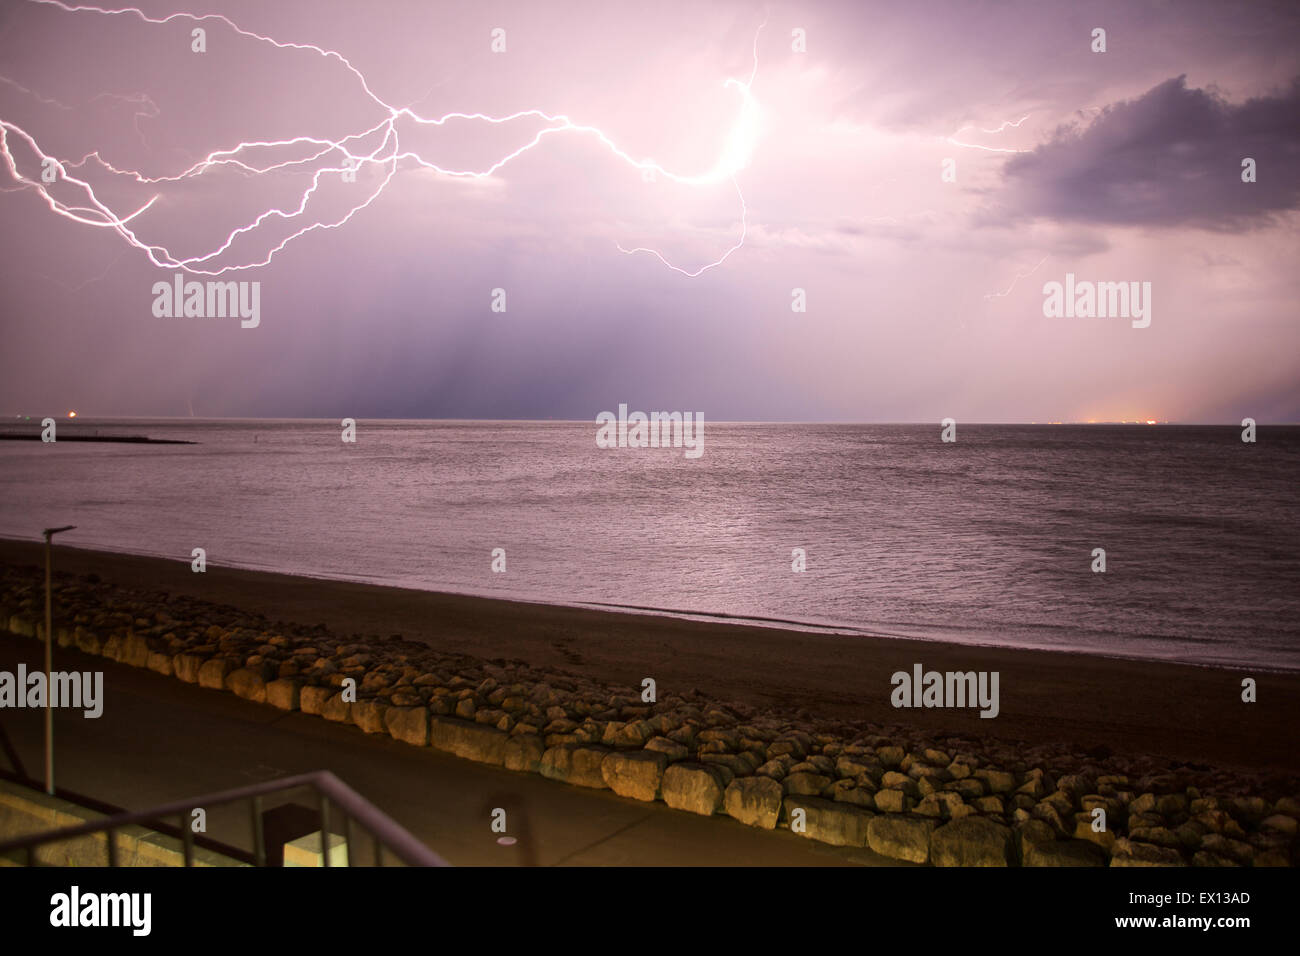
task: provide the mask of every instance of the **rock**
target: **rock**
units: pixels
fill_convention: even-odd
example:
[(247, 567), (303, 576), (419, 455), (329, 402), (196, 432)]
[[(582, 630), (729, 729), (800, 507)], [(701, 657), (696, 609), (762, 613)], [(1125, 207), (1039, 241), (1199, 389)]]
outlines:
[(133, 633), (128, 634), (122, 645), (121, 662), (139, 668), (147, 667), (150, 650), (144, 636)]
[(610, 753), (604, 757), (600, 769), (603, 781), (616, 795), (649, 802), (656, 800), (668, 760), (665, 754), (641, 749), (640, 751)]
[(784, 778), (784, 786), (787, 793), (798, 795), (818, 795), (833, 782), (830, 777), (805, 771), (791, 773)]
[(398, 707), (388, 707), (384, 714), (384, 723), (389, 736), (395, 740), (415, 746), (427, 746), (429, 741), (429, 711), (424, 706)]
[(975, 800), (973, 805), (977, 811), (985, 814), (1001, 816), (1006, 811), (1001, 796), (992, 795), (990, 796), (980, 797)]
[(573, 744), (566, 744), (546, 749), (541, 757), (539, 772), (545, 777), (563, 782), (595, 789), (608, 789), (599, 769), (609, 751), (604, 748)]
[(735, 779), (727, 785), (723, 800), (724, 811), (733, 818), (748, 825), (768, 829), (774, 829), (781, 813), (784, 790), (780, 782), (765, 776), (755, 776)]
[(230, 661), (224, 658), (218, 657), (206, 661), (200, 666), (198, 674), (198, 682), (201, 687), (210, 689), (221, 690), (225, 688), (225, 679), (231, 668)]
[(1260, 824), (1261, 829), (1267, 829), (1293, 836), (1297, 834), (1297, 819), (1293, 816), (1281, 813), (1277, 813), (1262, 820)]
[(863, 773), (870, 774), (876, 765), (864, 758), (855, 756), (839, 756), (835, 763), (835, 773), (842, 778), (854, 778)]
[(1192, 865), (1198, 867), (1240, 867), (1241, 864), (1227, 857), (1205, 851), (1198, 851), (1193, 854), (1192, 861)]
[(666, 756), (670, 763), (686, 759), (690, 756), (690, 750), (684, 745), (663, 736), (656, 736), (647, 741), (644, 746), (645, 750), (662, 753)]
[(507, 770), (526, 772), (539, 772), (545, 747), (542, 737), (536, 734), (517, 734), (508, 738), (505, 747), (504, 764)]
[(1053, 840), (1026, 845), (1023, 865), (1030, 867), (1099, 867), (1108, 865), (1105, 851), (1093, 843), (1081, 840)]
[(334, 694), (333, 688), (313, 685), (305, 685), (300, 689), (299, 704), (301, 711), (306, 714), (321, 715), (329, 698)]
[(1079, 840), (1085, 840), (1093, 843), (1109, 854), (1113, 851), (1117, 838), (1111, 830), (1093, 831), (1090, 815), (1082, 815), (1082, 819), (1077, 817), (1073, 833), (1073, 838)]
[(884, 789), (875, 793), (874, 798), (876, 809), (885, 813), (905, 813), (913, 804), (912, 798), (900, 790), (892, 789)]
[(1157, 796), (1152, 793), (1145, 793), (1131, 801), (1128, 807), (1129, 814), (1136, 814), (1149, 813), (1155, 811)]
[(1258, 824), (1270, 811), (1269, 803), (1261, 797), (1255, 796), (1233, 798), (1229, 807), (1229, 811), (1237, 820), (1250, 825)]
[(931, 836), (930, 849), (932, 862), (937, 866), (988, 867), (1006, 867), (1012, 865), (1013, 853), (1012, 833), (1009, 828), (986, 817), (971, 816), (953, 821), (935, 830)]
[(1249, 865), (1254, 854), (1253, 848), (1247, 843), (1218, 834), (1207, 834), (1201, 842), (1200, 849), (1221, 856), (1227, 857), (1241, 864)]
[(723, 769), (706, 764), (689, 762), (671, 764), (665, 771), (661, 785), (664, 802), (670, 807), (703, 815), (712, 815), (721, 807), (726, 783)]
[(242, 698), (258, 703), (264, 703), (266, 699), (266, 683), (257, 671), (245, 667), (231, 672), (225, 678), (225, 688)]
[(200, 668), (203, 662), (202, 658), (192, 654), (182, 653), (173, 657), (173, 672), (174, 676), (188, 683), (197, 683)]
[(1182, 846), (1182, 841), (1169, 829), (1165, 827), (1130, 827), (1128, 835), (1130, 839), (1140, 842), (1175, 848)]
[(874, 812), (877, 808), (873, 790), (859, 786), (840, 790), (832, 794), (832, 799), (842, 802), (846, 802)]
[(173, 675), (173, 660), (171, 655), (163, 652), (152, 651), (148, 653), (147, 665), (148, 669), (169, 677)]
[(1283, 797), (1276, 802), (1273, 808), (1273, 813), (1286, 815), (1295, 818), (1300, 818), (1300, 799), (1292, 797)]
[(358, 701), (353, 707), (353, 722), (367, 734), (387, 733), (385, 718), (389, 705), (383, 701), (375, 698), (366, 698)]
[(751, 754), (715, 754), (702, 754), (699, 758), (700, 762), (706, 763), (726, 768), (730, 775), (728, 779), (753, 774), (755, 767)]
[(429, 746), (465, 759), (496, 765), (504, 765), (507, 735), (493, 727), (442, 717), (431, 717), (429, 729)]
[(903, 815), (877, 815), (868, 820), (867, 843), (872, 851), (888, 858), (926, 864), (930, 856), (930, 837), (936, 826), (935, 821), (922, 817)]
[[(792, 795), (785, 796), (783, 804), (785, 819), (792, 822), (792, 832), (835, 846), (865, 847), (867, 843), (869, 822), (874, 815), (855, 806), (815, 797)], [(800, 809), (804, 811), (804, 824), (801, 832), (793, 827), (794, 812)]]
[(1138, 843), (1122, 837), (1116, 839), (1114, 850), (1109, 864), (1113, 867), (1171, 867), (1186, 866), (1185, 862), (1177, 850), (1148, 844)]
[(896, 768), (900, 766), (905, 756), (905, 752), (903, 748), (899, 746), (883, 746), (876, 749), (877, 755), (880, 761), (885, 767), (892, 768)]
[(352, 710), (353, 704), (344, 700), (342, 692), (338, 692), (329, 697), (325, 702), (321, 710), (321, 716), (330, 721), (342, 723), (353, 723), (353, 717)]
[(293, 711), (299, 709), (300, 689), (298, 682), (288, 679), (278, 679), (266, 684), (266, 701), (276, 708), (286, 711)]
[(989, 792), (993, 794), (1010, 794), (1016, 789), (1015, 780), (1015, 775), (1009, 772), (989, 769), (979, 769), (973, 772), (973, 778), (981, 781), (986, 784)]
[(1056, 835), (1048, 825), (1040, 820), (1028, 819), (1026, 813), (1026, 820), (1017, 824), (1013, 831), (1019, 858), (1023, 863), (1032, 847), (1055, 841)]

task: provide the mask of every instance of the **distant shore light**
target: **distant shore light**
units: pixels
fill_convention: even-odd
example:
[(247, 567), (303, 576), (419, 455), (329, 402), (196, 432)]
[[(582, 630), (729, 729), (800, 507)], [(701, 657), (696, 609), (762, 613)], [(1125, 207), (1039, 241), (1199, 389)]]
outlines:
[(70, 410), (68, 414), (69, 419), (70, 418), (74, 418), (78, 415), (77, 414), (75, 410)]

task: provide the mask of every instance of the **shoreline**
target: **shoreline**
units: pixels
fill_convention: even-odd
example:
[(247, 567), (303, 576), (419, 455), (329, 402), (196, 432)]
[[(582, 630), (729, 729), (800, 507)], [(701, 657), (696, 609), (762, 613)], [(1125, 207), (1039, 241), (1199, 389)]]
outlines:
[[(743, 623), (477, 597), (208, 565), (206, 574), (191, 573), (188, 562), (58, 546), (56, 572), (99, 576), (106, 584), (180, 594), (307, 627), (325, 624), (333, 634), (380, 638), (393, 634), (438, 651), (489, 660), (516, 659), (538, 668), (563, 671), (638, 693), (643, 677), (654, 677), (662, 694), (697, 691), (709, 697), (784, 711), (802, 718), (857, 721), (1030, 745), (1063, 745), (1082, 751), (1147, 754), (1250, 771), (1300, 773), (1300, 749), (1294, 745), (1294, 718), (1300, 707), (1300, 674), (1092, 656), (1073, 652), (983, 647), (907, 638), (845, 636)], [(998, 671), (1001, 676), (1000, 715), (992, 720), (979, 718), (977, 710), (895, 709), (890, 704), (890, 675), (918, 664), (939, 671)], [(43, 567), (43, 544), (0, 538), (0, 564)], [(1247, 705), (1239, 699), (1242, 676), (1256, 677), (1259, 702)]]
[[(1037, 647), (1015, 647), (978, 640), (958, 641), (920, 634), (884, 633), (858, 625), (826, 623), (715, 612), (588, 601), (567, 602), (532, 596), (503, 597), (486, 593), (429, 589), (386, 583), (365, 576), (351, 577), (285, 571), (242, 565), (221, 565), (223, 570), (258, 575), (271, 575), (292, 580), (371, 587), (386, 591), (428, 595), (453, 600), (481, 601), (519, 606), (557, 609), (695, 622), (710, 625), (741, 627), (871, 641), (888, 641), (956, 649), (1033, 654), (1042, 653), (1135, 664), (1167, 665), (1222, 672), (1230, 670), (1221, 663), (1188, 661), (1157, 657), (1144, 657), (1071, 648)], [(155, 553), (72, 547), (59, 544), (60, 551), (115, 557), (155, 560), (168, 565), (180, 560)], [(1300, 670), (1259, 664), (1243, 664), (1239, 669), (1242, 673), (1300, 677)], [(0, 563), (8, 563), (9, 545), (44, 547), (40, 538), (14, 538), (0, 534)]]

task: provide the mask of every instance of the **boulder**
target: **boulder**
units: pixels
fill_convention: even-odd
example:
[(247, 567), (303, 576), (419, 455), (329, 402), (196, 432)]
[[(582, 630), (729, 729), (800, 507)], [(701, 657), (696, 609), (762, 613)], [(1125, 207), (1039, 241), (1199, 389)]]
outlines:
[(173, 675), (173, 660), (170, 654), (158, 651), (150, 651), (147, 660), (147, 668), (155, 672), (169, 677)]
[(684, 745), (663, 736), (656, 736), (647, 741), (644, 746), (645, 750), (663, 753), (670, 762), (674, 762), (687, 759), (690, 755), (690, 750)]
[(661, 786), (664, 802), (670, 807), (703, 815), (712, 815), (722, 806), (724, 789), (727, 784), (724, 769), (706, 764), (690, 762), (681, 762), (670, 765), (665, 771)]
[(504, 766), (509, 770), (525, 772), (539, 772), (545, 748), (542, 736), (535, 734), (514, 734), (507, 739), (504, 755)]
[(198, 682), (201, 687), (218, 690), (225, 689), (225, 679), (231, 668), (230, 661), (225, 658), (217, 657), (205, 661), (200, 667), (198, 673)]
[(601, 771), (601, 766), (606, 756), (610, 751), (604, 748), (579, 744), (565, 744), (545, 749), (540, 761), (539, 771), (544, 777), (566, 783), (597, 789), (608, 789)]
[(601, 764), (601, 775), (606, 785), (618, 795), (648, 802), (656, 800), (668, 760), (665, 754), (644, 750), (630, 752), (617, 752), (606, 755)]
[(872, 851), (888, 858), (926, 864), (930, 856), (930, 837), (936, 826), (936, 822), (928, 818), (898, 814), (873, 816), (867, 823), (867, 844)]
[(790, 795), (785, 797), (783, 804), (785, 818), (793, 823), (795, 812), (803, 810), (803, 826), (801, 830), (791, 827), (792, 831), (817, 841), (837, 846), (866, 847), (868, 840), (868, 826), (873, 814), (854, 805), (808, 796)]
[(286, 711), (293, 711), (298, 709), (300, 700), (300, 687), (297, 681), (287, 679), (277, 679), (266, 684), (266, 701), (278, 709)]
[(1108, 865), (1105, 852), (1095, 844), (1085, 840), (1053, 840), (1024, 845), (1023, 865), (1029, 867), (1099, 867)]
[(120, 661), (129, 665), (140, 668), (147, 667), (150, 650), (145, 637), (132, 632), (128, 634), (123, 643)]
[(1110, 863), (1111, 867), (1177, 867), (1186, 865), (1180, 853), (1175, 849), (1134, 842), (1126, 838), (1117, 838)]
[(321, 715), (327, 702), (335, 693), (332, 687), (313, 685), (306, 685), (300, 688), (299, 703), (301, 711), (306, 714)]
[(401, 742), (420, 747), (427, 746), (429, 741), (429, 711), (424, 706), (394, 707), (387, 708), (384, 714), (385, 727), (390, 737)]
[(953, 821), (935, 830), (931, 836), (930, 844), (931, 858), (934, 865), (948, 867), (1008, 867), (1013, 862), (1013, 843), (1011, 829), (986, 817), (968, 816)]
[(203, 662), (202, 658), (192, 654), (182, 653), (173, 657), (173, 670), (174, 676), (188, 683), (197, 683), (199, 671)]
[(258, 703), (264, 703), (266, 699), (266, 686), (261, 674), (251, 668), (240, 668), (229, 673), (224, 680), (226, 689), (245, 699)]
[(504, 765), (507, 734), (490, 726), (441, 717), (431, 717), (429, 727), (429, 746), (462, 758), (489, 764)]
[(344, 700), (343, 692), (336, 692), (325, 701), (321, 711), (321, 716), (330, 721), (342, 723), (353, 723), (353, 703)]
[(775, 828), (780, 815), (784, 793), (781, 783), (765, 776), (735, 778), (725, 789), (723, 802), (724, 810), (728, 815), (745, 824), (767, 829)]
[(353, 707), (353, 722), (367, 734), (386, 733), (385, 715), (389, 705), (384, 701), (373, 698), (359, 700)]
[(795, 795), (804, 795), (813, 796), (820, 795), (832, 782), (831, 777), (806, 771), (792, 772), (784, 778), (784, 784), (787, 793)]
[(875, 792), (874, 799), (876, 809), (882, 812), (904, 814), (913, 804), (913, 799), (899, 789), (885, 789)]

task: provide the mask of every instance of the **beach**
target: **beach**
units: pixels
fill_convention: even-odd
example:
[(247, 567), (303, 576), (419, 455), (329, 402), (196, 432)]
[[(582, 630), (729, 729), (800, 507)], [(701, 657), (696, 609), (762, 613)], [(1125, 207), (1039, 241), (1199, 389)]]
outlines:
[[(1075, 753), (1152, 754), (1191, 764), (1286, 776), (1300, 772), (1300, 755), (1294, 742), (1294, 716), (1300, 697), (1300, 675), (1230, 670), (1042, 651), (981, 648), (935, 642), (841, 636), (658, 616), (515, 602), (210, 566), (204, 574), (193, 573), (188, 562), (59, 547), (55, 550), (57, 571), (77, 575), (96, 574), (105, 585), (166, 591), (308, 627), (324, 624), (336, 636), (360, 635), (370, 643), (397, 635), (439, 651), (493, 661), (523, 661), (537, 669), (572, 674), (639, 695), (644, 677), (653, 677), (661, 695), (690, 692), (810, 719), (906, 726), (925, 733), (1058, 746)], [(919, 664), (937, 671), (997, 671), (1000, 675), (1001, 705), (996, 719), (982, 719), (975, 709), (901, 709), (890, 706), (891, 675)], [(2, 540), (0, 565), (43, 568), (43, 548), (37, 543)], [(1242, 678), (1257, 680), (1257, 703), (1242, 703)]]

